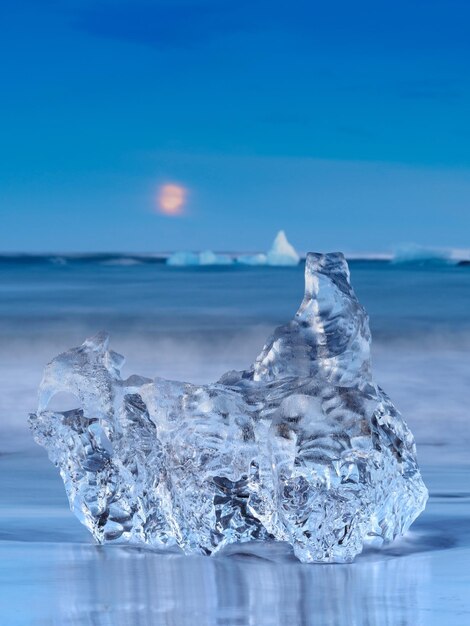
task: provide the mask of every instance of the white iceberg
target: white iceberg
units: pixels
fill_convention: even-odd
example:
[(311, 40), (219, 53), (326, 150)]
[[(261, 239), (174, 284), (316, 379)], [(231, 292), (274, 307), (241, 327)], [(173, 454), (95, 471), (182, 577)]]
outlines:
[(267, 258), (266, 254), (258, 253), (259, 254), (247, 255), (242, 255), (236, 258), (236, 262), (243, 265), (260, 266), (267, 264)]
[(439, 248), (434, 248), (422, 246), (415, 244), (404, 244), (396, 248), (395, 253), (392, 259), (392, 264), (407, 265), (417, 265), (421, 266), (426, 265), (450, 265), (458, 263), (458, 259), (453, 257), (451, 251)]
[(260, 266), (264, 265), (277, 266), (294, 266), (299, 263), (300, 257), (292, 245), (288, 241), (284, 231), (282, 230), (278, 232), (268, 253), (261, 253), (250, 255), (242, 255), (236, 258), (237, 263), (247, 265)]
[(300, 258), (298, 254), (292, 245), (288, 241), (284, 231), (282, 230), (277, 233), (271, 248), (267, 254), (267, 264), (273, 266), (293, 266), (298, 265)]
[(229, 265), (233, 263), (233, 259), (229, 255), (223, 254), (217, 254), (209, 250), (198, 253), (190, 252), (175, 252), (167, 259), (166, 264), (172, 266), (177, 266), (181, 267), (188, 266), (197, 266), (220, 265)]
[(200, 265), (231, 265), (233, 262), (233, 258), (226, 254), (217, 254), (209, 250), (205, 250), (207, 251), (200, 252), (198, 256)]
[(243, 265), (258, 266), (268, 265), (271, 266), (294, 266), (298, 265), (300, 258), (293, 246), (288, 241), (284, 231), (280, 230), (276, 236), (270, 249), (267, 254), (262, 253), (241, 255), (235, 258), (227, 254), (217, 254), (210, 250), (203, 251), (198, 253), (181, 251), (174, 253), (168, 257), (166, 264), (172, 266), (200, 266), (223, 265), (231, 265), (235, 263)]
[(190, 266), (199, 265), (199, 255), (192, 252), (179, 251), (174, 253), (166, 259), (166, 264), (172, 266)]

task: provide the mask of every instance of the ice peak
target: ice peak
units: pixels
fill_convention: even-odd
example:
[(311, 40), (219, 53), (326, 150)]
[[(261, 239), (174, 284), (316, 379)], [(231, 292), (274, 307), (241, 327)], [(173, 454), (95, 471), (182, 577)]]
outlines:
[(352, 289), (350, 283), (350, 274), (347, 262), (343, 254), (339, 252), (329, 253), (325, 254), (309, 252), (306, 257), (305, 272), (305, 296), (314, 297), (318, 291), (320, 286), (318, 275), (326, 276), (335, 286), (346, 294), (351, 295)]
[(348, 387), (359, 385), (370, 378), (370, 332), (367, 314), (356, 298), (349, 281), (349, 270), (344, 256), (340, 253), (321, 254), (309, 253), (306, 260), (305, 275), (305, 293), (304, 298), (293, 320), (287, 324), (276, 329), (256, 360), (253, 372), (254, 379), (267, 381), (282, 377), (324, 377), (328, 382)]
[(292, 245), (288, 241), (284, 230), (280, 230), (277, 234), (274, 240), (271, 248), (267, 254), (267, 261), (268, 265), (296, 265), (299, 263), (300, 257)]
[(82, 345), (82, 350), (89, 350), (95, 352), (99, 354), (104, 354), (108, 348), (109, 342), (109, 334), (105, 331), (100, 331), (93, 336), (85, 340)]
[(293, 247), (291, 245), (288, 241), (284, 230), (279, 230), (273, 242), (273, 246), (272, 247), (276, 249), (282, 249), (287, 250), (288, 248), (290, 252), (294, 251)]

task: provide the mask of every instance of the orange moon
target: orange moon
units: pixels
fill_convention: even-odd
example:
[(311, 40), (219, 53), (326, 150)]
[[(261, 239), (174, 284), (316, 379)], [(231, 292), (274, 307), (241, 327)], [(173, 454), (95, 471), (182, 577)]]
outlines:
[(187, 194), (187, 190), (183, 186), (172, 183), (162, 185), (159, 189), (157, 201), (159, 213), (169, 216), (178, 216), (183, 214)]

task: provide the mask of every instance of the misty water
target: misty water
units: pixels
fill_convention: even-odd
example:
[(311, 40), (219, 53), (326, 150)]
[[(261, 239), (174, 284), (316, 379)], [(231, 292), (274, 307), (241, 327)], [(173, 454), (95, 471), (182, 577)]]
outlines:
[(36, 408), (36, 390), (46, 361), (101, 329), (111, 332), (111, 348), (127, 356), (124, 376), (134, 373), (199, 382), (215, 380), (227, 369), (243, 369), (251, 362), (274, 327), (292, 317), (303, 295), (303, 268), (236, 267), (172, 268), (154, 260), (117, 257), (87, 258), (0, 259), (0, 614), (4, 624), (166, 624), (171, 625), (260, 624), (469, 624), (470, 501), (468, 448), (470, 443), (470, 268), (442, 264), (431, 267), (403, 266), (374, 261), (351, 263), (352, 285), (371, 318), (374, 375), (404, 415), (416, 438), (423, 477), (431, 493), (428, 506), (406, 537), (382, 550), (369, 550), (350, 565), (303, 565), (281, 544), (235, 548), (229, 556), (193, 557), (113, 546), (97, 546), (69, 510), (62, 481), (44, 453), (32, 441), (26, 425), (27, 414)]

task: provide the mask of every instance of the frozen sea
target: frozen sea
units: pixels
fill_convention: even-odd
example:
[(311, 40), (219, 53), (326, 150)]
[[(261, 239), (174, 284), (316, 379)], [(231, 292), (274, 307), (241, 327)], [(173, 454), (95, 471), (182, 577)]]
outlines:
[(99, 255), (92, 257), (0, 257), (0, 623), (4, 625), (209, 626), (342, 625), (470, 625), (470, 267), (441, 264), (423, 265), (396, 265), (383, 261), (351, 261), (352, 286), (371, 317), (374, 375), (405, 416), (417, 440), (419, 460), (430, 495), (428, 506), (406, 537), (382, 550), (369, 550), (350, 565), (307, 565), (299, 563), (284, 545), (250, 546), (216, 558), (194, 557), (113, 546), (97, 546), (69, 510), (60, 477), (27, 431), (27, 414), (36, 408), (36, 390), (46, 361), (101, 329), (111, 332), (111, 347), (128, 358), (123, 372), (201, 382), (216, 380), (225, 370), (245, 368), (259, 352), (271, 329), (293, 316), (303, 296), (303, 268), (231, 267), (169, 268), (154, 258)]

